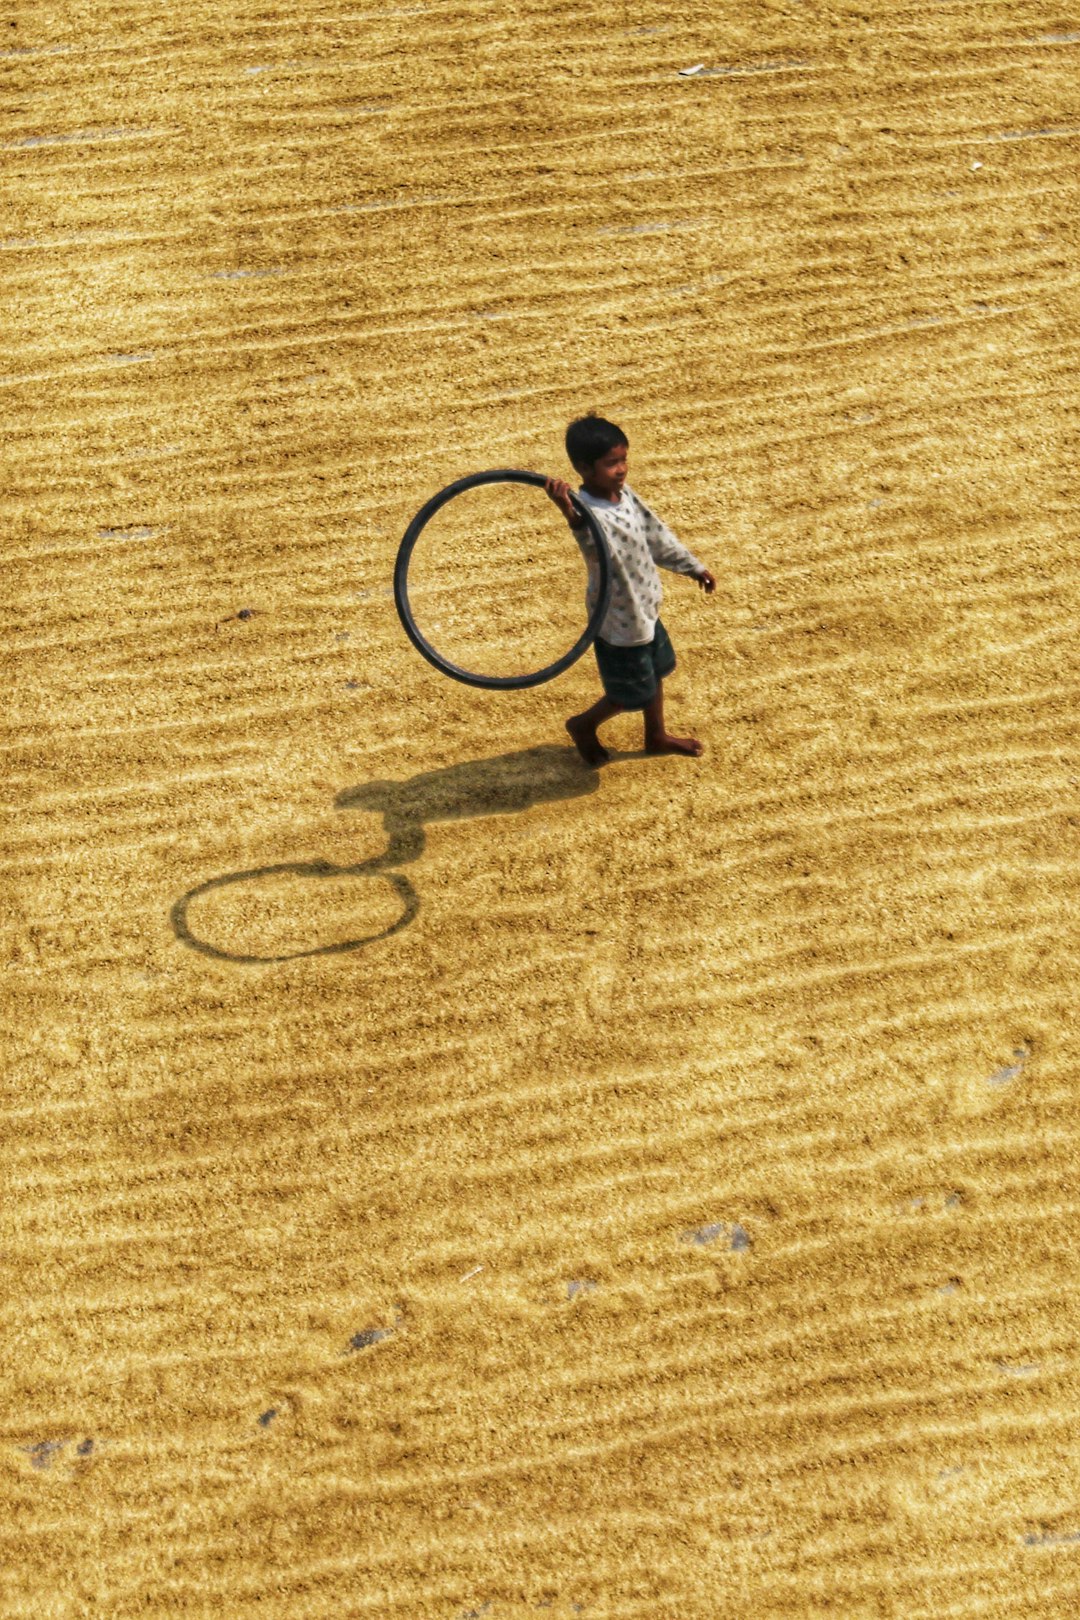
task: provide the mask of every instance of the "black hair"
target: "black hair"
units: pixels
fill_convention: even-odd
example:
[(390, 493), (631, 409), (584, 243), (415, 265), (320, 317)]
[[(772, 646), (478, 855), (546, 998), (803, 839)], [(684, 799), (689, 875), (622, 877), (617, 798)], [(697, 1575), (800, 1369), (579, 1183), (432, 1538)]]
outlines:
[(590, 414), (574, 420), (566, 430), (565, 443), (568, 458), (576, 469), (589, 469), (602, 457), (617, 446), (629, 446), (627, 435), (615, 424), (595, 414)]

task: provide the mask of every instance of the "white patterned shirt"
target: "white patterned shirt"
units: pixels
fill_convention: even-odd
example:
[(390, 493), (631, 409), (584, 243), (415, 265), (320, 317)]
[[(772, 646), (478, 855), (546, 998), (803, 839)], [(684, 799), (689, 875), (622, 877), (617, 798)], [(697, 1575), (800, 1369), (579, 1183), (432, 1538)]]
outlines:
[[(624, 485), (617, 503), (590, 494), (583, 486), (576, 498), (594, 514), (603, 528), (611, 559), (611, 592), (608, 609), (598, 632), (601, 639), (615, 646), (634, 646), (652, 641), (663, 593), (656, 565), (689, 576), (702, 572), (703, 566), (630, 488)], [(596, 603), (598, 591), (598, 566), (590, 530), (584, 526), (572, 530), (590, 570), (585, 602), (589, 614)]]

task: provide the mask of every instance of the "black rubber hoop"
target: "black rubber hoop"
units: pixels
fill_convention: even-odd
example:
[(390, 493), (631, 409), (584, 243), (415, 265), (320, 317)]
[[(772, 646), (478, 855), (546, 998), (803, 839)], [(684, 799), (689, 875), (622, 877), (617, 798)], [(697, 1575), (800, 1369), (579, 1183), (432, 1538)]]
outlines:
[(516, 469), (493, 469), (463, 477), (442, 489), (423, 506), (408, 525), (398, 551), (394, 574), (394, 594), (397, 611), (407, 635), (424, 658), (444, 675), (470, 686), (500, 689), (522, 689), (538, 685), (555, 677), (573, 664), (594, 641), (607, 610), (611, 588), (610, 556), (601, 525), (589, 508), (574, 497), (574, 506), (588, 524), (596, 549), (598, 561), (598, 596), (583, 634), (570, 650), (553, 663), (534, 673), (517, 676), (488, 676), (467, 671), (443, 656), (421, 634), (413, 618), (408, 597), (408, 571), (411, 555), (422, 530), (440, 508), (465, 490), (490, 483), (512, 482), (544, 487), (547, 481), (544, 475)]

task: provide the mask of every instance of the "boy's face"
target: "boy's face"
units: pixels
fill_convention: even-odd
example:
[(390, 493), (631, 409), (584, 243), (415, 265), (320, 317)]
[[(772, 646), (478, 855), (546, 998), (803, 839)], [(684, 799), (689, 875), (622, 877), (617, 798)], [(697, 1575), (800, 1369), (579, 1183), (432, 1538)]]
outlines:
[(577, 468), (589, 493), (615, 502), (619, 500), (627, 476), (628, 464), (628, 447), (624, 444), (613, 447), (589, 467)]

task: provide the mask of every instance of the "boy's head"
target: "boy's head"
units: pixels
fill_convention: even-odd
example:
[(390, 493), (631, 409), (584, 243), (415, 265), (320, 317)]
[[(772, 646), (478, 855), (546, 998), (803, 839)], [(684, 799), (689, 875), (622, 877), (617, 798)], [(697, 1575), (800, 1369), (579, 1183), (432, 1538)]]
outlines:
[(566, 432), (565, 443), (568, 456), (590, 493), (614, 500), (618, 499), (627, 476), (628, 440), (621, 428), (598, 415), (588, 415), (572, 421)]

